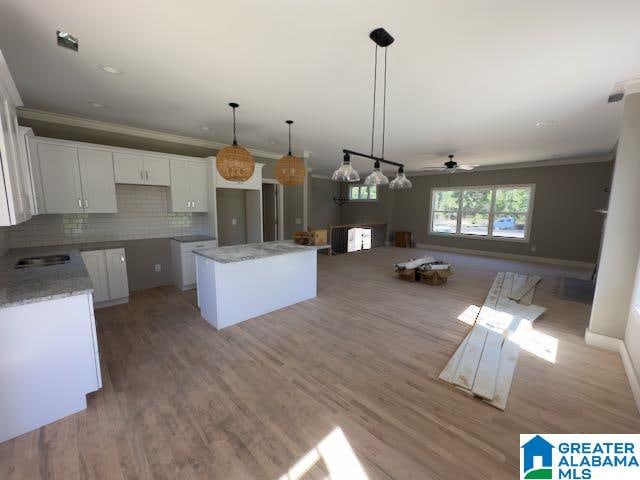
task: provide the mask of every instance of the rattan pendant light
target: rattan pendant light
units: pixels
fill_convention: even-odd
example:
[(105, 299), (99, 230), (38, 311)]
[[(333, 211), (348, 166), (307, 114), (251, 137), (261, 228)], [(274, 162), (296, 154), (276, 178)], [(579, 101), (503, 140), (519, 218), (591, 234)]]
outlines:
[(303, 184), (305, 179), (306, 171), (303, 161), (299, 158), (292, 155), (291, 146), (291, 126), (294, 122), (291, 120), (287, 120), (286, 122), (289, 128), (289, 147), (288, 154), (279, 159), (276, 163), (275, 170), (276, 179), (284, 186)]
[(216, 164), (217, 170), (221, 176), (227, 180), (232, 181), (244, 182), (249, 179), (253, 175), (255, 168), (255, 162), (250, 152), (243, 147), (237, 144), (236, 135), (236, 120), (235, 109), (240, 106), (236, 103), (228, 103), (233, 110), (233, 144), (222, 149), (218, 153), (216, 157)]

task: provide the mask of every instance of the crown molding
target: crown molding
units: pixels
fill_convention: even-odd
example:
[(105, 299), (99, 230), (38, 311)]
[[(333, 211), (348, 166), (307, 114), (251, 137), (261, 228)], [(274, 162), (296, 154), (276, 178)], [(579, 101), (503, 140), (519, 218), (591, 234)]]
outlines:
[[(112, 133), (132, 136), (161, 141), (218, 150), (227, 146), (227, 144), (213, 141), (200, 139), (162, 132), (106, 122), (68, 115), (21, 107), (17, 112), (19, 118), (34, 120)], [(248, 148), (252, 155), (264, 158), (278, 159), (283, 155), (256, 149)]]
[[(455, 173), (457, 176), (461, 174), (497, 170), (505, 170), (525, 168), (548, 167), (581, 164), (600, 163), (613, 161), (614, 153), (610, 153), (605, 155), (597, 155), (581, 157), (576, 157), (525, 162), (492, 165), (480, 166), (471, 171), (460, 171)], [(406, 175), (411, 177), (431, 175), (446, 175), (452, 173), (445, 171), (422, 171), (407, 171)]]

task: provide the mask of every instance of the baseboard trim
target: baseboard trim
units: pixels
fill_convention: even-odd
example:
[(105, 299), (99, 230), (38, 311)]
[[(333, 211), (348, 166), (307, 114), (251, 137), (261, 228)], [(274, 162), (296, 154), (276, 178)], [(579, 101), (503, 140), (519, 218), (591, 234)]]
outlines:
[(585, 343), (588, 345), (612, 351), (620, 351), (621, 346), (625, 343), (620, 339), (592, 332), (588, 327), (585, 331)]
[(622, 340), (621, 342), (619, 351), (631, 389), (639, 414), (640, 412), (640, 383), (639, 379), (632, 362), (628, 351), (625, 344)]
[(534, 263), (538, 263), (581, 268), (593, 270), (595, 266), (595, 263), (544, 257), (496, 252), (487, 251), (444, 246), (420, 243), (416, 243), (416, 248), (440, 251), (446, 251), (454, 253), (458, 253), (489, 257), (523, 261)]
[(625, 343), (620, 339), (596, 333), (595, 333), (586, 328), (585, 333), (585, 341), (587, 345), (618, 352), (621, 358), (628, 381), (639, 413), (640, 413), (640, 381), (634, 367)]
[(95, 303), (94, 305), (94, 309), (98, 309), (117, 305), (127, 303), (129, 302), (129, 296), (118, 299), (110, 300), (102, 302)]

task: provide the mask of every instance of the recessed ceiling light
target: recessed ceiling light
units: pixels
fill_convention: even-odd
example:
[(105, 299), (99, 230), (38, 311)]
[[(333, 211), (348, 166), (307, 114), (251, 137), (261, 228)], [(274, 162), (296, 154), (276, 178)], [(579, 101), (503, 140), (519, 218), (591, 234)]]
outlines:
[(270, 142), (269, 140), (269, 145), (278, 145), (279, 143), (278, 141), (272, 140)]
[(106, 108), (106, 105), (103, 104), (98, 102), (92, 101), (91, 101), (87, 103), (90, 103), (88, 104), (95, 108)]
[(122, 71), (112, 66), (108, 65), (99, 65), (98, 67), (103, 71), (111, 74), (118, 75), (122, 74)]
[(553, 121), (540, 121), (536, 123), (535, 126), (539, 128), (542, 127), (546, 127), (555, 126), (557, 122)]
[(200, 129), (204, 131), (208, 131), (212, 129), (209, 126), (203, 125), (199, 127)]

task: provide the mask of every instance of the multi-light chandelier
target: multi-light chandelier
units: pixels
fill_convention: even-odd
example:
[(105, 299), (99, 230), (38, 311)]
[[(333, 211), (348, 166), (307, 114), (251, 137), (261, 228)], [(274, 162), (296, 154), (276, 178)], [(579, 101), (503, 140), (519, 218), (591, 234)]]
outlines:
[[(375, 49), (373, 106), (371, 144), (371, 154), (366, 154), (346, 149), (342, 150), (344, 155), (342, 165), (332, 174), (332, 180), (342, 182), (357, 182), (361, 179), (358, 173), (351, 164), (351, 156), (358, 156), (375, 161), (373, 171), (364, 179), (364, 184), (370, 186), (383, 186), (388, 185), (390, 189), (412, 189), (412, 184), (406, 177), (404, 173), (404, 165), (399, 163), (384, 159), (385, 147), (386, 113), (387, 69), (387, 47), (394, 42), (394, 38), (383, 28), (378, 28), (370, 33), (369, 37), (376, 44)], [(383, 100), (382, 143), (380, 157), (374, 156), (375, 122), (378, 61), (378, 47), (384, 48), (384, 77)], [(398, 167), (398, 172), (395, 178), (391, 181), (381, 172), (380, 167), (381, 162)]]

